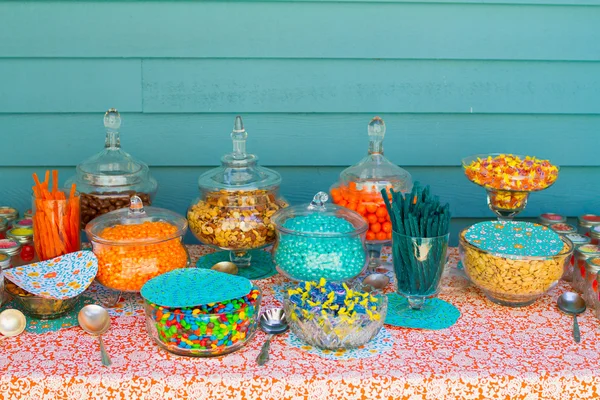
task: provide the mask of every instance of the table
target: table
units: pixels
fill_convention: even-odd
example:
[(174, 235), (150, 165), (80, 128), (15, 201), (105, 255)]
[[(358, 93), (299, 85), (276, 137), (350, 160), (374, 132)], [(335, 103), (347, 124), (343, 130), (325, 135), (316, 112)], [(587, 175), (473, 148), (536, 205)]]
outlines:
[[(456, 273), (457, 251), (451, 249), (451, 267), (445, 277), (440, 297), (457, 306), (463, 315), (449, 330), (425, 331), (386, 327), (394, 338), (393, 350), (372, 358), (341, 361), (324, 359), (296, 348), (284, 347), (285, 338), (275, 337), (271, 347), (271, 361), (264, 367), (258, 367), (254, 361), (266, 336), (260, 332), (243, 350), (223, 357), (206, 359), (179, 357), (159, 349), (146, 334), (143, 315), (115, 317), (111, 329), (105, 336), (105, 344), (114, 364), (109, 369), (101, 366), (97, 340), (75, 328), (39, 335), (25, 333), (15, 338), (5, 338), (1, 343), (0, 371), (0, 398), (5, 399), (173, 399), (177, 398), (260, 399), (402, 399), (486, 399), (490, 398), (531, 399), (572, 399), (597, 398), (600, 394), (600, 323), (589, 310), (580, 319), (582, 344), (574, 344), (571, 335), (572, 319), (559, 313), (554, 306), (557, 295), (568, 288), (564, 282), (533, 305), (525, 308), (513, 309), (494, 305)], [(272, 287), (284, 278), (278, 276), (258, 282), (264, 293), (264, 307), (276, 305)], [(190, 246), (190, 252), (194, 259), (210, 250), (200, 246)]]

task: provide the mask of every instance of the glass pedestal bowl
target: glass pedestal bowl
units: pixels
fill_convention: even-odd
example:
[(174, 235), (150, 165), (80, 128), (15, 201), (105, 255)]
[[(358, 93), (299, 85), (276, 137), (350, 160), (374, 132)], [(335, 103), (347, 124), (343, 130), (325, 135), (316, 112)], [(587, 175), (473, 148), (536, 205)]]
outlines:
[(490, 210), (494, 212), (500, 220), (512, 219), (526, 208), (529, 193), (544, 190), (553, 185), (558, 177), (559, 167), (546, 160), (541, 160), (533, 157), (509, 154), (491, 153), (493, 154), (480, 154), (464, 158), (462, 164), (465, 174), (470, 181), (486, 189), (487, 193), (487, 202)]

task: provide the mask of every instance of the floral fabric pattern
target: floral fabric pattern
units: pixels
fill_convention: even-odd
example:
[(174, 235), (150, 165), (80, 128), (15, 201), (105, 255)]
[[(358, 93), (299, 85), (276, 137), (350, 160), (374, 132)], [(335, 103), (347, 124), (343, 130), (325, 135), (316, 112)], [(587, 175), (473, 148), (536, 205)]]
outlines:
[[(356, 399), (591, 399), (600, 397), (600, 323), (589, 309), (579, 319), (582, 341), (575, 345), (571, 335), (572, 319), (560, 313), (555, 306), (556, 297), (569, 287), (562, 282), (530, 307), (514, 309), (492, 304), (456, 270), (457, 253), (454, 248), (450, 254), (450, 267), (444, 278), (440, 297), (459, 308), (462, 316), (451, 328), (435, 331), (385, 327), (395, 343), (390, 350), (369, 358), (344, 360), (330, 360), (287, 345), (287, 333), (273, 338), (270, 362), (262, 368), (254, 363), (266, 335), (259, 332), (247, 346), (235, 353), (219, 358), (191, 358), (176, 356), (159, 349), (145, 331), (143, 314), (113, 316), (111, 330), (102, 338), (114, 364), (108, 369), (101, 365), (97, 338), (88, 335), (77, 327), (39, 335), (26, 332), (17, 337), (1, 339), (0, 374), (0, 398), (5, 399), (206, 399), (320, 399), (333, 398)], [(263, 308), (279, 305), (273, 294), (272, 287), (283, 284), (283, 277), (277, 276), (256, 282), (263, 291)], [(194, 246), (190, 250), (194, 260), (211, 250), (204, 247)]]

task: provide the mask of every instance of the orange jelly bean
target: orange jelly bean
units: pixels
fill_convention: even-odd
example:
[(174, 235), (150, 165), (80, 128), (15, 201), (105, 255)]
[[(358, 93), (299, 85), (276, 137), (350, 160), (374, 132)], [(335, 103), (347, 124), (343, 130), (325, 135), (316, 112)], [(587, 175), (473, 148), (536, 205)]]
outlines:
[[(170, 237), (177, 232), (177, 227), (167, 222), (158, 221), (131, 225), (117, 225), (105, 228), (98, 236), (106, 241), (114, 241), (116, 244), (94, 243), (94, 252), (98, 259), (98, 270), (97, 279), (103, 286), (122, 291), (139, 291), (147, 281), (157, 276), (172, 270), (186, 267), (188, 263), (188, 255), (180, 237), (170, 239), (162, 241), (159, 239)], [(135, 244), (136, 241), (149, 243)]]

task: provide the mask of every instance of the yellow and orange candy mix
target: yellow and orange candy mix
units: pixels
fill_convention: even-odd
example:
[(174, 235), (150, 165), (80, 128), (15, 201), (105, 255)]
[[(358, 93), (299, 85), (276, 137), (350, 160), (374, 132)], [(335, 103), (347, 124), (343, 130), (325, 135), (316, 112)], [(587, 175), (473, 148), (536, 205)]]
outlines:
[(391, 240), (392, 236), (392, 226), (389, 215), (381, 194), (372, 187), (364, 187), (360, 190), (358, 190), (355, 182), (350, 182), (348, 186), (335, 187), (331, 189), (331, 195), (333, 202), (337, 205), (348, 208), (359, 213), (367, 222), (369, 227), (366, 236), (366, 241), (380, 241)]
[[(116, 290), (127, 291), (139, 291), (147, 281), (157, 276), (172, 270), (186, 267), (188, 262), (188, 255), (179, 237), (156, 243), (134, 245), (108, 244), (94, 243), (94, 252), (98, 259), (98, 270), (97, 279), (102, 285)], [(130, 241), (165, 238), (171, 236), (177, 231), (177, 227), (166, 222), (146, 222), (134, 225), (117, 225), (105, 228), (99, 235), (102, 239), (113, 241)]]

